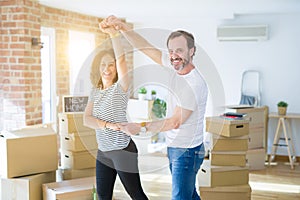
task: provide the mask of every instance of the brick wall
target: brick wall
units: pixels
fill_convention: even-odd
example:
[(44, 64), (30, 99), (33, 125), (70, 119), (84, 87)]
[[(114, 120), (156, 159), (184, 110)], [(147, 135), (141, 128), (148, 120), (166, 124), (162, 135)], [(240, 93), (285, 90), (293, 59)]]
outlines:
[(41, 66), (40, 53), (39, 49), (32, 48), (31, 43), (31, 37), (40, 37), (40, 11), (38, 3), (30, 1), (11, 0), (9, 1), (0, 1), (1, 9), (1, 55), (0, 59), (1, 63), (2, 78), (1, 82), (2, 104), (2, 116), (3, 128), (10, 129), (22, 126), (41, 123), (42, 114), (41, 113)]
[[(36, 36), (40, 41), (41, 27), (50, 27), (55, 29), (56, 45), (56, 92), (59, 97), (69, 94), (69, 86), (68, 31), (70, 30), (94, 33), (96, 40), (96, 46), (100, 45), (107, 37), (107, 35), (98, 30), (98, 23), (101, 19), (93, 16), (89, 16), (78, 13), (53, 8), (41, 5), (37, 1), (23, 0), (11, 0), (7, 1), (3, 0), (0, 3), (0, 25), (1, 29), (0, 60), (0, 84), (0, 116), (1, 120), (0, 129), (6, 129), (19, 128), (27, 125), (42, 124), (41, 85), (41, 60), (40, 47), (35, 47), (31, 45), (31, 39)], [(132, 55), (127, 56), (129, 63), (132, 63)], [(61, 113), (61, 105), (57, 110)]]

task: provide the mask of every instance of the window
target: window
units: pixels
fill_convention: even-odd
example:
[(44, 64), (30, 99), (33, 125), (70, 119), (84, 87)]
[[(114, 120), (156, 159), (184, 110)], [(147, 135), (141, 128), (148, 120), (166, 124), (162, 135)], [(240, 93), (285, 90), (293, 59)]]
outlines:
[[(69, 31), (69, 52), (70, 74), (70, 95), (85, 95), (85, 91), (86, 85), (83, 85), (89, 83), (86, 81), (86, 77), (82, 78), (78, 78), (79, 72), (80, 71), (83, 64), (88, 57), (94, 49), (95, 47), (95, 38), (94, 34), (73, 31)], [(76, 83), (76, 81), (78, 82), (80, 83)]]
[(52, 122), (56, 123), (56, 106), (57, 102), (56, 97), (56, 83), (55, 50), (55, 32), (53, 28), (48, 28), (42, 27), (41, 30), (41, 40), (43, 43), (43, 47), (41, 50), (41, 54), (42, 76), (42, 117), (43, 123), (52, 123)]

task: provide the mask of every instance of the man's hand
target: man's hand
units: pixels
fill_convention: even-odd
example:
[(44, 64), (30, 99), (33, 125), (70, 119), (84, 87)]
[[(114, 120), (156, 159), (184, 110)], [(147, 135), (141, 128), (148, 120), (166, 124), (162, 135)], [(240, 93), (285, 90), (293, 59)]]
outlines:
[(107, 18), (103, 20), (99, 23), (99, 27), (101, 31), (110, 35), (111, 36), (112, 36), (118, 33), (118, 29), (117, 31), (114, 26), (108, 24), (107, 22)]
[(119, 124), (120, 130), (124, 132), (129, 135), (135, 135), (140, 132), (140, 124), (138, 123), (121, 123), (123, 124)]
[(128, 31), (130, 28), (120, 19), (113, 15), (108, 16), (105, 20), (106, 20), (106, 26), (107, 26), (111, 27), (110, 26), (114, 27), (115, 30), (120, 31)]

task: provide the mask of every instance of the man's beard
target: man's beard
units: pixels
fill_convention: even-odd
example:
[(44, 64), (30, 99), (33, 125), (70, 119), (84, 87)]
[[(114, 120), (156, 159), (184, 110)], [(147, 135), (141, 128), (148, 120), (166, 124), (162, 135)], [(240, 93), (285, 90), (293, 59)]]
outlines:
[[(171, 58), (170, 60), (171, 64), (174, 68), (176, 71), (181, 71), (189, 62), (189, 60), (180, 58), (174, 58), (176, 59)], [(176, 61), (174, 60), (178, 60), (182, 62), (183, 63), (179, 66), (174, 66), (173, 61)]]

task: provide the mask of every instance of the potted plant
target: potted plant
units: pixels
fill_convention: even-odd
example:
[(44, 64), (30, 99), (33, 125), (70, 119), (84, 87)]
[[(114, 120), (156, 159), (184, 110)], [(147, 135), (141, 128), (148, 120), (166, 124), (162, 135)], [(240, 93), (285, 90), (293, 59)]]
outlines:
[(155, 90), (151, 90), (151, 96), (152, 100), (155, 100), (156, 98), (156, 91)]
[(278, 109), (278, 114), (281, 115), (286, 115), (286, 114), (288, 103), (285, 102), (285, 101), (281, 101), (277, 103)]
[(141, 87), (140, 89), (139, 87), (138, 94), (138, 99), (141, 100), (145, 100), (146, 99), (147, 89), (145, 87)]

